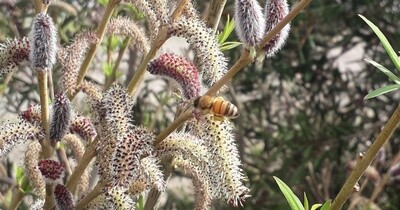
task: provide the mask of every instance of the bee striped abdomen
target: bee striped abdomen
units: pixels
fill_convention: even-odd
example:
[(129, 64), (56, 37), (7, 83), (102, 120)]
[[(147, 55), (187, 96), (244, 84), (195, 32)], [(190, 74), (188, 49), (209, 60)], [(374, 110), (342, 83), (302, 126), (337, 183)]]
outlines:
[(226, 110), (225, 116), (226, 114), (226, 116), (230, 116), (231, 118), (235, 118), (239, 116), (240, 115), (238, 111), (237, 107), (230, 103), (229, 102), (228, 107)]
[(213, 113), (216, 118), (218, 117), (219, 120), (223, 120), (224, 117), (229, 118), (235, 118), (239, 116), (239, 113), (237, 107), (228, 101), (225, 100), (221, 97), (214, 98), (210, 96), (205, 95), (196, 99), (194, 102), (194, 106), (199, 109), (202, 110), (207, 110), (212, 113)]

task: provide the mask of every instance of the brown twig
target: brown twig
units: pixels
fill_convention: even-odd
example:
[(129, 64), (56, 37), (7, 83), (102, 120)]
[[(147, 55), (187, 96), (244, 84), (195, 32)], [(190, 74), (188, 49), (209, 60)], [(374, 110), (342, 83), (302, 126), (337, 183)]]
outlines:
[(179, 4), (174, 11), (174, 12), (171, 17), (172, 21), (173, 22), (177, 20), (179, 18), (183, 11), (185, 7), (189, 0), (181, 0)]
[(211, 28), (215, 31), (217, 31), (217, 30), (220, 20), (223, 10), (227, 1), (228, 0), (214, 0), (209, 4), (211, 5), (207, 15), (206, 14), (207, 19), (206, 21), (206, 25)]
[(131, 37), (127, 37), (124, 39), (123, 46), (119, 51), (118, 56), (114, 64), (111, 75), (110, 76), (107, 80), (106, 84), (104, 85), (104, 89), (106, 90), (111, 87), (111, 85), (115, 82), (117, 78), (117, 74), (119, 66), (126, 51), (131, 42), (132, 38)]
[(41, 109), (41, 116), (42, 126), (45, 131), (46, 137), (44, 140), (40, 141), (40, 143), (42, 147), (43, 154), (43, 158), (48, 158), (52, 156), (53, 152), (53, 150), (50, 144), (49, 123), (49, 101), (47, 83), (47, 78), (48, 78), (46, 70), (39, 70), (38, 73), (38, 78), (39, 90)]
[(396, 165), (400, 160), (400, 150), (395, 157), (391, 162), (389, 169), (389, 170), (383, 177), (380, 181), (378, 185), (375, 188), (368, 202), (370, 203), (374, 202), (376, 198), (377, 198), (379, 194), (382, 190), (383, 188), (388, 182), (391, 176), (390, 169)]
[[(108, 4), (107, 5), (105, 13), (97, 29), (96, 34), (98, 38), (98, 41), (94, 44), (92, 45), (88, 51), (79, 71), (77, 81), (77, 86), (79, 86), (83, 80), (89, 68), (90, 63), (91, 64), (95, 54), (99, 46), (102, 41), (109, 21), (112, 15), (115, 8), (121, 0), (110, 0)], [(69, 97), (73, 99), (73, 96)]]
[(342, 187), (329, 209), (332, 210), (339, 210), (348, 199), (353, 191), (354, 186), (375, 157), (378, 152), (381, 148), (389, 139), (393, 133), (396, 129), (400, 121), (400, 106), (398, 106), (381, 132), (367, 151), (363, 157), (363, 158), (358, 161), (357, 162), (353, 170)]
[(103, 189), (106, 183), (99, 181), (92, 191), (88, 194), (81, 200), (77, 203), (76, 208), (78, 210), (83, 209), (94, 199), (101, 194)]
[(168, 32), (166, 27), (161, 27), (154, 43), (150, 50), (144, 59), (142, 59), (141, 63), (138, 68), (137, 72), (136, 72), (128, 85), (127, 89), (127, 93), (132, 97), (135, 93), (139, 85), (143, 79), (146, 71), (148, 62), (156, 55), (156, 53), (160, 47), (164, 44), (168, 37)]
[(95, 147), (97, 143), (97, 138), (92, 142), (90, 143), (82, 157), (69, 178), (66, 184), (67, 189), (74, 195), (81, 176), (91, 161), (96, 155)]
[(16, 210), (23, 198), (25, 194), (24, 190), (22, 189), (26, 189), (29, 185), (29, 182), (25, 176), (21, 182), (21, 185), (15, 188), (13, 193), (10, 207), (7, 209), (12, 210)]

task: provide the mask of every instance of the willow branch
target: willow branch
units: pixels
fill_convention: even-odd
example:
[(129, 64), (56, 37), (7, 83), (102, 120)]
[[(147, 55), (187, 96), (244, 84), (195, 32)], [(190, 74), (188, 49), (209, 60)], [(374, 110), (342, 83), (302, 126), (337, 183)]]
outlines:
[(97, 140), (94, 140), (94, 141), (90, 143), (82, 157), (69, 178), (66, 184), (67, 189), (72, 193), (75, 194), (76, 189), (82, 175), (87, 167), (91, 161), (96, 155), (95, 146), (97, 144)]
[(92, 191), (88, 194), (81, 200), (77, 203), (76, 208), (78, 210), (83, 209), (94, 199), (100, 195), (101, 195), (102, 191), (103, 187), (104, 189), (105, 183), (100, 181), (99, 181)]
[(86, 56), (82, 64), (78, 74), (77, 82), (77, 86), (79, 86), (83, 80), (87, 72), (97, 50), (99, 46), (103, 39), (107, 25), (112, 15), (115, 8), (120, 1), (121, 0), (110, 0), (106, 8), (105, 14), (104, 14), (102, 19), (97, 29), (96, 34), (98, 38), (98, 41), (90, 47)]
[(212, 2), (211, 0), (211, 5), (207, 15), (205, 16), (208, 17), (206, 21), (206, 25), (211, 28), (215, 31), (217, 31), (217, 30), (223, 10), (227, 1), (228, 0), (213, 0)]
[(136, 72), (128, 85), (127, 89), (127, 93), (132, 97), (135, 93), (139, 85), (143, 79), (146, 71), (148, 62), (156, 55), (156, 53), (160, 47), (164, 44), (168, 37), (168, 32), (166, 27), (162, 27), (159, 32), (153, 45), (150, 50), (142, 61), (138, 68), (137, 72)]
[(117, 74), (119, 66), (127, 49), (131, 42), (132, 38), (129, 36), (124, 39), (123, 46), (119, 51), (118, 56), (115, 62), (113, 67), (112, 72), (105, 85), (104, 89), (106, 90), (115, 82), (117, 78)]
[[(127, 93), (131, 96), (135, 94), (137, 89), (139, 85), (143, 79), (147, 68), (147, 65), (152, 58), (156, 55), (156, 53), (165, 42), (168, 38), (168, 27), (164, 25), (162, 25), (155, 40), (153, 45), (150, 50), (142, 61), (137, 71), (133, 77), (128, 85), (127, 89)], [(179, 4), (172, 14), (171, 20), (174, 21), (178, 19), (182, 12), (188, 0), (181, 0)]]
[(53, 150), (50, 144), (49, 122), (49, 98), (47, 84), (47, 70), (38, 70), (38, 80), (39, 90), (41, 109), (41, 116), (42, 126), (45, 131), (46, 137), (44, 140), (39, 141), (42, 147), (43, 158), (48, 158), (52, 156), (53, 152)]
[(342, 208), (343, 204), (347, 201), (351, 194), (356, 183), (360, 178), (364, 172), (371, 163), (380, 149), (388, 140), (396, 129), (400, 121), (400, 106), (398, 106), (381, 132), (367, 151), (363, 157), (363, 158), (358, 161), (357, 162), (353, 170), (349, 176), (329, 209), (332, 210), (336, 210)]
[(374, 202), (377, 197), (384, 187), (388, 182), (391, 176), (390, 169), (396, 165), (400, 160), (400, 150), (395, 157), (391, 162), (389, 169), (388, 173), (387, 171), (386, 173), (380, 181), (377, 187), (376, 186), (368, 202), (370, 203)]
[(176, 8), (174, 12), (171, 17), (172, 21), (176, 21), (182, 13), (185, 7), (189, 0), (181, 0), (179, 4)]
[(176, 129), (182, 124), (193, 116), (193, 109), (188, 109), (177, 117), (171, 124), (158, 135), (157, 135), (156, 139), (154, 143), (155, 146), (159, 144), (162, 141), (171, 133)]
[(26, 176), (24, 176), (22, 182), (21, 180), (21, 185), (15, 188), (13, 193), (10, 207), (7, 209), (12, 210), (16, 210), (20, 203), (24, 197), (25, 194), (24, 189), (28, 189), (27, 188), (29, 185), (29, 181), (28, 181)]

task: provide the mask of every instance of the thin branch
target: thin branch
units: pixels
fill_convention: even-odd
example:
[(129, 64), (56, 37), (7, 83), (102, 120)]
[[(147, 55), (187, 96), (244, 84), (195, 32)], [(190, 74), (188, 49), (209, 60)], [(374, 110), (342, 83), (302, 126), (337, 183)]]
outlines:
[(207, 15), (205, 16), (208, 17), (206, 21), (206, 25), (211, 28), (216, 32), (222, 15), (223, 10), (227, 1), (228, 0), (213, 0), (212, 2), (211, 0), (211, 5)]
[(67, 178), (67, 180), (72, 173), (71, 165), (69, 163), (68, 158), (66, 154), (65, 148), (64, 147), (60, 147), (56, 149), (56, 151), (58, 158), (63, 165), (65, 169), (65, 178)]
[(12, 210), (16, 210), (20, 203), (24, 197), (25, 193), (23, 189), (25, 189), (29, 186), (29, 182), (26, 177), (27, 176), (24, 176), (22, 182), (21, 180), (21, 185), (15, 188), (13, 193), (10, 207), (7, 209)]
[(76, 208), (77, 209), (83, 209), (94, 199), (102, 193), (102, 189), (104, 188), (105, 184), (104, 182), (99, 181), (92, 191), (88, 194), (81, 200), (77, 203)]
[[(291, 21), (307, 6), (308, 6), (311, 0), (302, 0), (273, 28), (270, 32), (266, 34), (260, 42), (255, 48), (256, 54), (263, 53), (262, 48)], [(247, 51), (249, 50), (244, 50), (240, 58), (239, 59), (224, 76), (207, 91), (206, 95), (210, 95), (212, 96), (216, 94), (218, 90), (219, 90), (235, 75), (246, 66), (254, 61), (254, 57)]]
[(175, 119), (173, 123), (172, 123), (158, 135), (157, 135), (156, 139), (154, 143), (155, 147), (157, 145), (163, 140), (171, 133), (182, 124), (193, 116), (193, 110), (192, 108), (187, 110), (181, 114)]
[(179, 4), (176, 8), (173, 14), (172, 15), (171, 20), (172, 18), (172, 22), (176, 21), (182, 13), (185, 7), (189, 0), (181, 0)]
[[(90, 63), (91, 64), (95, 54), (99, 46), (103, 39), (105, 32), (107, 26), (115, 8), (121, 0), (110, 0), (106, 8), (105, 14), (104, 14), (102, 19), (97, 29), (96, 34), (98, 38), (98, 40), (96, 43), (92, 45), (88, 51), (79, 71), (77, 81), (77, 86), (79, 86), (83, 80), (89, 68)], [(72, 97), (69, 98), (73, 98), (73, 95)]]
[(113, 67), (112, 72), (109, 78), (108, 78), (104, 88), (106, 90), (115, 82), (117, 78), (117, 74), (119, 66), (127, 49), (131, 42), (132, 38), (129, 36), (124, 39), (123, 46), (119, 51), (118, 57), (117, 58), (115, 62)]
[(49, 100), (47, 84), (47, 70), (39, 70), (38, 73), (39, 95), (40, 94), (41, 113), (42, 127), (43, 127), (45, 131), (46, 137), (45, 139), (40, 141), (40, 143), (42, 147), (43, 154), (43, 158), (48, 158), (52, 156), (53, 152), (53, 150), (50, 144), (49, 123)]
[(135, 93), (139, 85), (143, 79), (146, 71), (147, 69), (148, 62), (155, 56), (158, 50), (165, 42), (168, 38), (167, 28), (166, 27), (162, 27), (159, 32), (155, 41), (149, 52), (148, 52), (146, 56), (141, 62), (140, 66), (139, 66), (137, 71), (133, 77), (128, 85), (127, 89), (127, 93), (132, 97)]
[(374, 142), (367, 151), (363, 157), (363, 158), (358, 161), (357, 162), (353, 170), (349, 176), (333, 202), (329, 209), (332, 210), (339, 210), (348, 199), (353, 191), (354, 186), (360, 178), (364, 172), (371, 163), (375, 157), (378, 152), (382, 147), (389, 139), (393, 133), (396, 129), (400, 121), (400, 106), (398, 106), (383, 129)]
[(380, 181), (378, 185), (379, 186), (376, 186), (368, 202), (370, 203), (374, 202), (376, 198), (377, 198), (379, 194), (382, 190), (383, 188), (389, 180), (391, 176), (390, 169), (396, 165), (400, 160), (400, 150), (392, 161), (390, 165), (389, 170), (383, 177)]
[(75, 169), (69, 178), (66, 184), (67, 189), (73, 194), (75, 194), (76, 189), (82, 175), (87, 167), (91, 161), (96, 155), (95, 147), (97, 143), (97, 138), (92, 142), (90, 143)]

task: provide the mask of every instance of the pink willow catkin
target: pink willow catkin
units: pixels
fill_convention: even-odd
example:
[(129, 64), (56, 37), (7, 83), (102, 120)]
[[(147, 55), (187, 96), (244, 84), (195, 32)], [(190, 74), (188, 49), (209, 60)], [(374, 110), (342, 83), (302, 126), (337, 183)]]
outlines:
[(196, 68), (193, 63), (192, 63), (185, 58), (184, 57), (172, 54), (163, 54), (158, 58), (152, 61), (148, 66), (148, 70), (151, 74), (164, 76), (175, 81), (175, 82), (179, 84), (181, 91), (183, 95), (186, 99), (194, 99), (200, 95), (201, 87), (197, 69)]
[(205, 23), (201, 20), (192, 18), (180, 17), (177, 21), (173, 22), (169, 27), (169, 33), (173, 36), (181, 37), (186, 39), (191, 46), (195, 54), (195, 57), (198, 62), (198, 67), (207, 86), (211, 86), (217, 82), (227, 71), (227, 60), (222, 52), (221, 53), (220, 47), (217, 41), (217, 37), (212, 29), (206, 27)]

